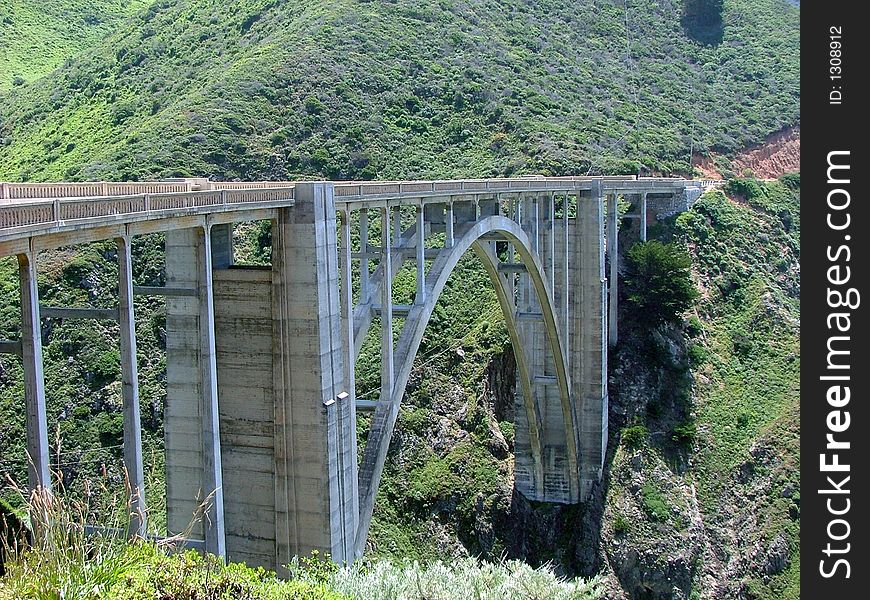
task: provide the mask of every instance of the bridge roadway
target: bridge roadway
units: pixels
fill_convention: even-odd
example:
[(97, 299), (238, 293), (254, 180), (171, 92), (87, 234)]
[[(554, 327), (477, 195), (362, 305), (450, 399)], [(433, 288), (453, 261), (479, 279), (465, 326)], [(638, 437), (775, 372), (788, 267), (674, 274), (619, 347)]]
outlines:
[[(643, 241), (650, 220), (687, 210), (703, 186), (687, 180), (625, 177), (527, 178), (389, 182), (213, 182), (203, 179), (116, 183), (0, 184), (0, 256), (18, 256), (21, 290), (21, 339), (0, 341), (0, 351), (21, 355), (24, 368), (30, 487), (50, 486), (40, 318), (115, 318), (120, 325), (125, 464), (132, 487), (130, 533), (145, 534), (146, 509), (141, 447), (133, 295), (165, 295), (167, 318), (167, 391), (165, 427), (168, 524), (171, 534), (186, 530), (191, 513), (204, 512), (191, 534), (207, 551), (279, 570), (295, 555), (317, 549), (339, 560), (351, 560), (363, 553), (379, 481), (413, 361), (440, 292), (460, 258), (471, 249), (482, 263), (495, 287), (517, 358), (515, 488), (532, 500), (566, 503), (582, 502), (600, 476), (607, 434), (606, 343), (616, 344), (618, 230)], [(36, 286), (39, 251), (114, 238), (118, 246), (119, 290), (116, 308), (42, 307)], [(270, 219), (273, 233), (272, 269), (255, 269), (233, 264), (232, 223)], [(158, 288), (133, 285), (131, 237), (164, 231), (166, 243), (166, 286)], [(380, 328), (381, 388), (378, 398), (356, 398), (353, 366), (374, 323)], [(392, 282), (405, 263), (414, 264), (417, 284), (412, 304), (394, 304)], [(356, 410), (373, 411), (363, 457), (357, 457)]]

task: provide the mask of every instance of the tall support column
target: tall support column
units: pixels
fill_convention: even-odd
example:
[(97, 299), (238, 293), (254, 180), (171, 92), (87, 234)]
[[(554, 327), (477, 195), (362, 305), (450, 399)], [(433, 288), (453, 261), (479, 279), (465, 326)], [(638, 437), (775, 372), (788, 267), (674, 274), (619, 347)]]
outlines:
[[(354, 394), (349, 379), (351, 365), (344, 366), (350, 351), (344, 342), (352, 333), (348, 322), (342, 322), (342, 304), (348, 305), (350, 290), (341, 288), (339, 268), (338, 229), (333, 183), (297, 183), (294, 207), (280, 210), (273, 246), (273, 282), (275, 436), (275, 477), (279, 560), (296, 555), (304, 556), (315, 550), (329, 554), (336, 562), (351, 560), (356, 526), (355, 473), (353, 415), (347, 406)], [(349, 240), (349, 223), (343, 223), (343, 233)], [(342, 260), (346, 268), (350, 258), (345, 249)]]
[[(392, 266), (391, 262), (392, 246), (389, 227), (382, 227), (381, 267), (384, 278), (381, 288), (381, 384), (380, 396), (371, 425), (365, 453), (360, 470), (360, 504), (359, 521), (355, 546), (355, 557), (361, 557), (365, 549), (366, 537), (373, 514), (376, 491), (373, 487), (380, 478), (383, 467), (382, 456), (386, 454), (389, 444), (381, 444), (379, 439), (383, 432), (389, 430), (396, 417), (398, 409), (392, 402), (395, 381), (392, 307), (393, 303), (392, 288)], [(388, 223), (389, 213), (388, 208), (381, 208), (382, 223)], [(452, 217), (452, 209), (448, 209), (448, 228)]]
[(45, 397), (37, 273), (36, 254), (18, 254), (21, 306), (22, 356), (24, 374), (26, 415), (26, 434), (28, 458), (28, 480), (31, 491), (40, 488), (51, 489), (51, 483), (49, 465), (49, 450), (47, 430), (46, 401)]
[(608, 204), (607, 251), (609, 262), (609, 285), (608, 308), (609, 313), (608, 324), (608, 338), (610, 346), (615, 346), (618, 340), (617, 329), (618, 278), (618, 194), (610, 194)]
[(360, 258), (360, 304), (365, 304), (369, 301), (370, 295), (370, 280), (368, 252), (368, 209), (363, 208), (359, 212), (359, 220)]
[(569, 222), (569, 195), (566, 191), (563, 201), (563, 211), (562, 220), (564, 247), (563, 257), (564, 263), (563, 276), (565, 280), (561, 283), (564, 285), (562, 297), (563, 297), (563, 304), (562, 308), (564, 323), (564, 348), (566, 355), (570, 356), (571, 336), (570, 325), (570, 308), (569, 283), (570, 263), (569, 258), (571, 250)]
[(422, 204), (416, 208), (416, 291), (415, 302), (418, 304), (425, 304), (426, 299), (425, 280), (425, 242), (424, 213)]
[[(381, 291), (381, 394), (380, 402), (389, 403), (392, 397), (394, 380), (393, 323), (392, 308), (393, 304), (391, 272), (392, 274), (392, 243), (389, 227), (382, 227), (381, 263), (384, 279)], [(389, 214), (388, 209), (381, 209), (382, 224), (388, 222)]]
[(550, 281), (551, 290), (555, 290), (555, 285), (556, 261), (555, 257), (556, 253), (555, 248), (556, 229), (555, 210), (555, 191), (549, 195), (548, 204), (547, 229), (549, 233), (548, 244), (549, 259)]
[(123, 412), (124, 461), (130, 488), (130, 509), (129, 534), (133, 536), (144, 536), (146, 532), (146, 513), (145, 490), (142, 450), (136, 338), (135, 333), (135, 319), (133, 302), (132, 262), (130, 237), (118, 237), (116, 241), (118, 252), (119, 284), (118, 288)]
[(355, 540), (359, 516), (358, 453), (356, 434), (357, 426), (356, 409), (354, 343), (351, 242), (350, 210), (341, 214), (342, 239), (341, 254), (341, 267), (342, 275), (341, 298), (343, 357), (346, 396), (341, 401), (339, 408), (344, 422), (339, 423), (339, 438), (340, 454), (347, 457), (342, 471), (347, 481), (341, 481), (341, 490), (347, 494), (343, 499), (345, 510), (346, 528), (343, 538), (344, 551), (346, 560), (351, 560), (354, 556)]
[(200, 343), (201, 411), (203, 430), (203, 478), (204, 492), (210, 496), (204, 518), (205, 532), (205, 546), (207, 551), (221, 557), (226, 557), (226, 545), (220, 431), (218, 401), (214, 314), (213, 273), (211, 227), (207, 224), (196, 232), (200, 237), (199, 244), (200, 254), (199, 259)]
[(580, 423), (577, 443), (580, 474), (580, 498), (584, 501), (601, 475), (607, 442), (608, 429), (606, 288), (604, 250), (604, 199), (601, 188), (601, 181), (596, 181), (590, 197), (577, 197), (577, 218), (571, 235), (570, 250), (572, 258), (571, 302), (572, 312), (571, 328), (572, 338), (570, 360), (572, 397), (575, 408), (575, 422)]
[(643, 192), (641, 196), (640, 207), (640, 240), (643, 242), (647, 241), (647, 192)]
[(454, 244), (454, 213), (453, 202), (449, 201), (446, 205), (446, 224), (445, 247), (448, 248), (452, 248)]

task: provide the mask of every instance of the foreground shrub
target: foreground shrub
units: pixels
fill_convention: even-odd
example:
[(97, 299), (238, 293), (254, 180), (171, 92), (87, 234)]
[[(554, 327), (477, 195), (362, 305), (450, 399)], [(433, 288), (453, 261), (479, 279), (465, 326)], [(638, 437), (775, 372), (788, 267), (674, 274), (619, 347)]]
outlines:
[(535, 569), (523, 562), (514, 560), (497, 563), (487, 563), (468, 557), (446, 562), (439, 561), (426, 565), (416, 562), (394, 563), (387, 560), (376, 562), (367, 567), (359, 564), (341, 568), (329, 577), (329, 587), (351, 598), (363, 600), (451, 600), (469, 598), (477, 600), (593, 600), (601, 597), (603, 593), (598, 579), (568, 581), (558, 577), (548, 565)]
[(485, 563), (472, 558), (422, 565), (418, 562), (396, 563), (385, 561), (340, 567), (317, 556), (293, 560), (289, 568), (293, 580), (279, 580), (273, 572), (236, 563), (227, 564), (212, 555), (203, 555), (193, 550), (178, 552), (170, 542), (132, 541), (109, 535), (86, 535), (84, 504), (64, 501), (61, 495), (34, 493), (27, 502), (33, 533), (33, 543), (28, 547), (8, 548), (7, 573), (0, 578), (0, 600), (155, 600), (344, 600), (453, 600), (459, 598), (474, 598), (478, 600), (595, 600), (603, 594), (598, 579), (568, 581), (557, 576), (549, 566), (535, 569), (519, 561)]

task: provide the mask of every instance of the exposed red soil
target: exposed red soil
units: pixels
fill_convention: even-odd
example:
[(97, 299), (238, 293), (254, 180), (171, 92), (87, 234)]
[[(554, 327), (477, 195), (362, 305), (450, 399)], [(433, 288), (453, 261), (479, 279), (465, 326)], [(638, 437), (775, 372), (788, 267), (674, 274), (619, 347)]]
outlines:
[[(774, 179), (786, 173), (800, 171), (800, 125), (779, 131), (771, 135), (762, 144), (748, 148), (740, 153), (731, 160), (731, 170), (738, 176), (743, 174), (747, 170), (751, 170), (758, 179)], [(697, 156), (693, 162), (696, 169), (700, 170), (705, 178), (716, 179), (723, 178), (714, 164), (715, 154), (708, 156)]]

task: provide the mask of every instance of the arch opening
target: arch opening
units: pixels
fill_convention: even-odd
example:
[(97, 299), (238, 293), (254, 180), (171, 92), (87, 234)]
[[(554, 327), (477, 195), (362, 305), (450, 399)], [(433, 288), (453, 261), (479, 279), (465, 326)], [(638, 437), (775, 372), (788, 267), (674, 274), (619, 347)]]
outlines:
[(512, 290), (498, 270), (499, 260), (488, 241), (495, 238), (513, 245), (527, 273), (541, 309), (541, 320), (555, 368), (555, 385), (558, 390), (567, 461), (566, 485), (569, 495), (575, 495), (579, 485), (579, 474), (577, 462), (576, 421), (570, 401), (566, 359), (553, 305), (553, 295), (540, 260), (534, 251), (527, 235), (515, 221), (502, 216), (490, 216), (477, 221), (458, 231), (453, 246), (439, 251), (425, 278), (426, 302), (412, 305), (394, 349), (395, 377), (389, 402), (382, 398), (376, 407), (360, 470), (360, 525), (357, 533), (356, 554), (362, 555), (374, 507), (374, 502), (402, 399), (421, 340), (436, 304), (459, 260), (470, 250), (480, 259), (495, 289), (517, 359), (526, 416), (528, 420), (532, 471), (530, 475), (532, 489), (544, 489), (543, 421), (539, 404), (532, 383), (533, 374), (525, 358), (522, 338), (518, 329)]

